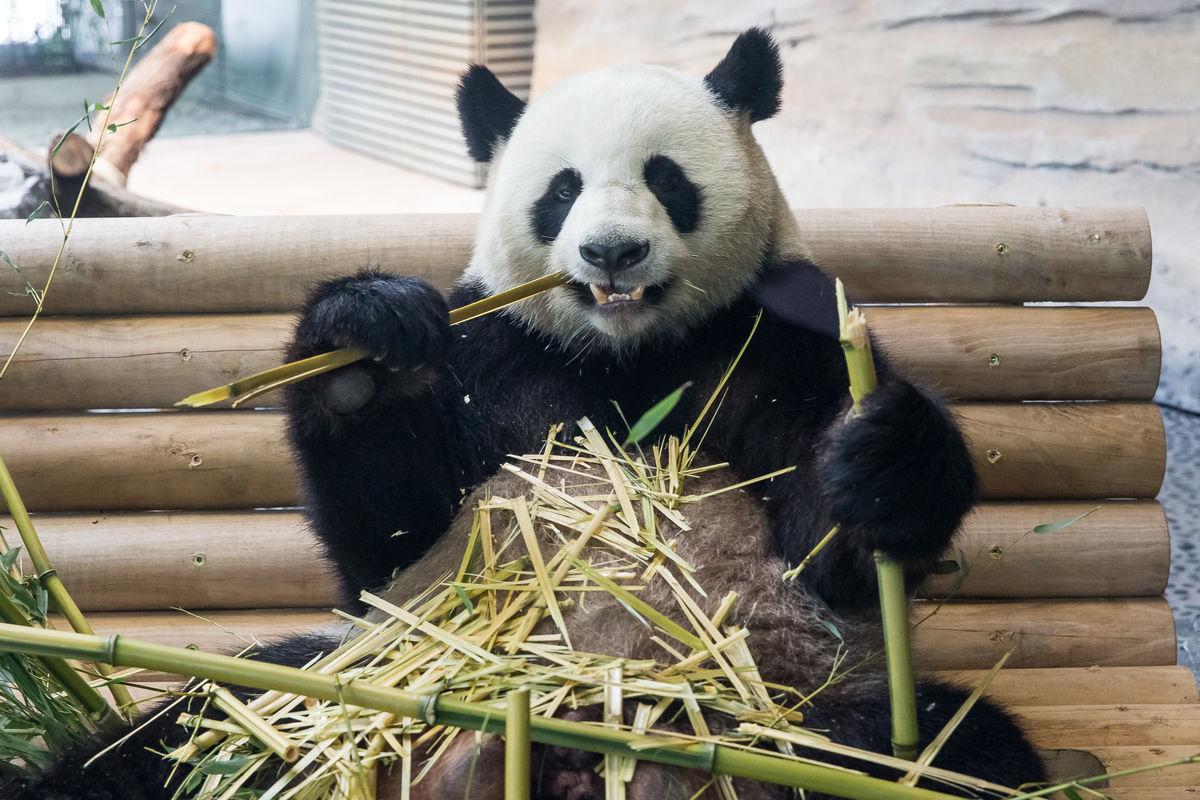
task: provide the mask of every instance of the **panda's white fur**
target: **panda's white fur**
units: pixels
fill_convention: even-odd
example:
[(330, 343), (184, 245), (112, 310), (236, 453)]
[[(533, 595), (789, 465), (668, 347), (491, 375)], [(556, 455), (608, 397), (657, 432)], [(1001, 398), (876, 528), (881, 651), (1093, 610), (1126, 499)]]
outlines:
[[(723, 109), (703, 81), (663, 67), (643, 65), (608, 68), (566, 79), (545, 92), (525, 110), (508, 140), (497, 145), (475, 252), (467, 275), (496, 293), (552, 272), (563, 271), (580, 284), (605, 283), (603, 272), (580, 257), (579, 245), (594, 240), (636, 239), (650, 243), (649, 256), (622, 276), (623, 288), (671, 284), (666, 296), (656, 305), (639, 304), (618, 313), (579, 304), (566, 289), (556, 289), (522, 303), (513, 309), (530, 327), (569, 345), (629, 348), (654, 335), (684, 336), (695, 324), (742, 293), (766, 260), (796, 260), (807, 255), (776, 179), (752, 133), (748, 113)], [(698, 227), (685, 235), (678, 233), (643, 178), (644, 164), (653, 155), (664, 155), (678, 164), (700, 193), (702, 210)], [(547, 247), (533, 234), (527, 214), (553, 176), (565, 168), (578, 170), (584, 185), (557, 238)]]

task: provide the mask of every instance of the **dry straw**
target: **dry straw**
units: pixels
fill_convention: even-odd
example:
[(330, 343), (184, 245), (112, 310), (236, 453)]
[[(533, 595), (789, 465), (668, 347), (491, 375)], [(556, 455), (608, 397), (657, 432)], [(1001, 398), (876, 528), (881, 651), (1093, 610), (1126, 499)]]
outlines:
[[(268, 692), (236, 708), (231, 720), (209, 721), (202, 712), (184, 717), (194, 736), (172, 756), (195, 769), (185, 782), (214, 800), (232, 798), (244, 787), (256, 786), (265, 798), (369, 797), (381, 766), (419, 782), (467, 728), (495, 730), (514, 691), (529, 693), (531, 738), (606, 753), (602, 771), (608, 798), (622, 798), (638, 757), (715, 771), (713, 790), (724, 799), (736, 797), (730, 777), (738, 774), (857, 797), (934, 797), (938, 794), (893, 784), (788, 755), (796, 745), (845, 757), (850, 751), (803, 727), (799, 707), (814, 700), (762, 682), (744, 631), (725, 623), (737, 595), (725, 597), (711, 617), (700, 610), (704, 589), (664, 531), (688, 531), (687, 508), (710, 494), (687, 494), (692, 478), (726, 465), (700, 465), (695, 458), (710, 413), (720, 406), (720, 386), (684, 436), (641, 447), (646, 430), (669, 413), (683, 391), (675, 393), (633, 425), (624, 443), (580, 419), (578, 439), (565, 443), (554, 428), (542, 452), (514, 459), (504, 467), (526, 487), (523, 495), (487, 497), (478, 504), (457, 570), (412, 599), (397, 603), (368, 594), (362, 598), (375, 611), (365, 619), (350, 619), (358, 635), (305, 670), (334, 681), (334, 691)], [(637, 661), (573, 649), (564, 610), (597, 592), (616, 600), (632, 618), (631, 623), (651, 627), (667, 658)], [(552, 718), (561, 709), (597, 705), (602, 722), (591, 726)], [(956, 785), (1005, 794), (1005, 789), (931, 768), (908, 766)], [(417, 699), (403, 710), (358, 696), (365, 687)], [(658, 608), (641, 597), (650, 580), (667, 585), (674, 608)], [(743, 724), (741, 730), (714, 736), (704, 719), (715, 711)], [(654, 733), (654, 725), (680, 708), (691, 732)], [(211, 688), (214, 706), (230, 709), (230, 698)], [(624, 726), (621, 710), (635, 705), (633, 726)], [(858, 753), (867, 762), (892, 764), (890, 757)], [(452, 702), (478, 709), (451, 714)], [(557, 540), (559, 547), (544, 552), (546, 540)], [(744, 486), (731, 478), (724, 492)]]

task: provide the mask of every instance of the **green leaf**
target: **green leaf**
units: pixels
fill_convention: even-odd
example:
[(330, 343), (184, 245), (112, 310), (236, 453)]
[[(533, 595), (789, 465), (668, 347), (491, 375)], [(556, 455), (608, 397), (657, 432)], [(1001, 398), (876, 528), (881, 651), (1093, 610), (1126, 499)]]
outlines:
[(1083, 513), (1069, 519), (1063, 520), (1057, 522), (1038, 525), (1032, 529), (1034, 533), (1042, 534), (1056, 532), (1066, 528), (1074, 524), (1098, 510), (1101, 507), (1097, 506)]
[(20, 554), (21, 546), (16, 546), (0, 556), (0, 570), (6, 572), (10, 571), (17, 562)]
[(456, 585), (453, 587), (461, 602), (468, 612), (473, 614), (475, 609), (473, 604), (463, 587)]
[(106, 18), (105, 12), (102, 4), (101, 0), (91, 0), (91, 4), (92, 8), (97, 15), (102, 18)]
[(682, 396), (684, 391), (693, 384), (689, 381), (678, 388), (643, 414), (635, 423), (630, 430), (624, 445), (636, 444), (647, 436), (665, 419), (678, 403)]
[(1067, 786), (1060, 791), (1070, 800), (1082, 800), (1082, 799), (1077, 788), (1073, 786)]
[(26, 224), (34, 220), (44, 208), (50, 207), (50, 203), (48, 200), (44, 200), (26, 217)]
[(147, 34), (135, 37), (138, 41), (134, 44), (133, 50), (138, 50), (147, 42), (151, 40), (158, 32), (165, 22), (173, 16), (176, 6), (172, 6), (171, 10), (167, 12), (152, 30)]
[(836, 626), (828, 620), (820, 619), (819, 621), (821, 625), (827, 629), (835, 638), (844, 643), (844, 638)]
[(202, 773), (208, 775), (231, 775), (237, 773), (253, 760), (251, 756), (235, 756), (228, 759), (222, 760), (212, 759), (199, 762), (195, 767)]

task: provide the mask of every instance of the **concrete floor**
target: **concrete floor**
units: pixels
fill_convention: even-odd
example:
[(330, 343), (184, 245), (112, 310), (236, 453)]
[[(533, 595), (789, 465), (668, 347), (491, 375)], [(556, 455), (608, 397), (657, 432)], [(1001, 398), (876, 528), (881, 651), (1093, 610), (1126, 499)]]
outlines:
[(148, 144), (129, 176), (129, 190), (200, 211), (240, 215), (295, 214), (435, 213), (477, 211), (482, 207), (483, 192), (405, 170), (331, 144), (309, 130), (191, 136), (157, 137)]

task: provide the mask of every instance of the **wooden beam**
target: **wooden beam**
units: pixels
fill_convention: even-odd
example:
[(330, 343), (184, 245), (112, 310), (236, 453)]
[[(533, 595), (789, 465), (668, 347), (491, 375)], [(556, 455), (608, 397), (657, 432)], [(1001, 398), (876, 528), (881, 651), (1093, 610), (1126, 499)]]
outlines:
[[(108, 414), (11, 416), (0, 420), (0, 448), (31, 511), (162, 509), (269, 508), (295, 505), (299, 498), (296, 475), (284, 437), (282, 413), (220, 410)], [(986, 499), (1150, 497), (1156, 494), (1165, 468), (1165, 449), (1160, 412), (1151, 404), (1051, 404), (967, 405), (954, 407), (972, 444), (972, 453)], [(994, 451), (1002, 455), (993, 464), (988, 456)]]
[[(1044, 669), (1003, 669), (994, 678), (988, 688), (987, 696), (1006, 706), (1117, 705), (1122, 703), (1141, 704), (1197, 704), (1200, 698), (1195, 675), (1186, 667), (1173, 665), (1141, 667), (1091, 667)], [(938, 673), (936, 677), (973, 689), (985, 674), (985, 670), (965, 670)]]
[[(451, 285), (468, 263), (474, 238), (475, 215), (264, 217), (187, 216), (181, 218), (78, 220), (46, 311), (55, 314), (131, 314), (290, 311), (299, 306), (307, 285), (321, 278), (373, 266), (425, 278), (441, 289)], [(831, 275), (844, 279), (854, 301), (1012, 303), (1041, 300), (1068, 301), (1134, 300), (1143, 297), (1150, 277), (1150, 234), (1144, 210), (1136, 208), (1075, 209), (990, 207), (948, 207), (931, 209), (805, 210), (795, 214), (815, 260)], [(42, 285), (62, 239), (57, 222), (0, 221), (0, 236), (9, 255), (35, 285)], [(28, 305), (0, 290), (0, 315), (24, 315)]]
[[(1160, 349), (1154, 313), (1145, 308), (872, 308), (867, 311), (876, 339), (904, 368), (906, 375), (953, 398), (971, 400), (1151, 400), (1157, 387)], [(32, 409), (147, 408), (169, 407), (179, 398), (194, 391), (220, 385), (279, 364), (295, 318), (284, 314), (207, 315), (73, 318), (45, 318), (30, 332), (5, 380), (7, 389), (0, 394), (0, 410)], [(25, 327), (23, 318), (0, 319), (0, 355), (11, 351)], [(261, 405), (279, 404), (278, 394), (263, 397)]]
[(930, 602), (915, 603), (913, 617), (918, 623), (914, 631), (914, 647), (922, 667), (930, 670), (991, 668), (1008, 650), (1014, 651), (1007, 664), (1012, 668), (1172, 665), (1177, 660), (1174, 621), (1170, 607), (1162, 598), (1131, 598), (1127, 599), (1059, 599), (992, 601), (954, 601), (941, 605)]
[[(194, 611), (215, 609), (332, 607), (340, 601), (333, 570), (299, 511), (245, 511), (241, 512), (172, 512), (35, 515), (34, 524), (44, 545), (74, 599), (85, 612), (183, 608)], [(0, 515), (0, 525), (11, 527), (11, 522)], [(22, 564), (26, 574), (32, 574), (27, 560)]]
[[(1161, 596), (1170, 573), (1170, 538), (1163, 508), (1154, 500), (1103, 500), (1099, 501), (1015, 501), (982, 503), (971, 512), (944, 558), (958, 563), (957, 572), (930, 576), (922, 587), (922, 594), (929, 597), (997, 598)], [(1037, 534), (1034, 528), (1073, 519), (1084, 514), (1088, 515), (1061, 530)]]

